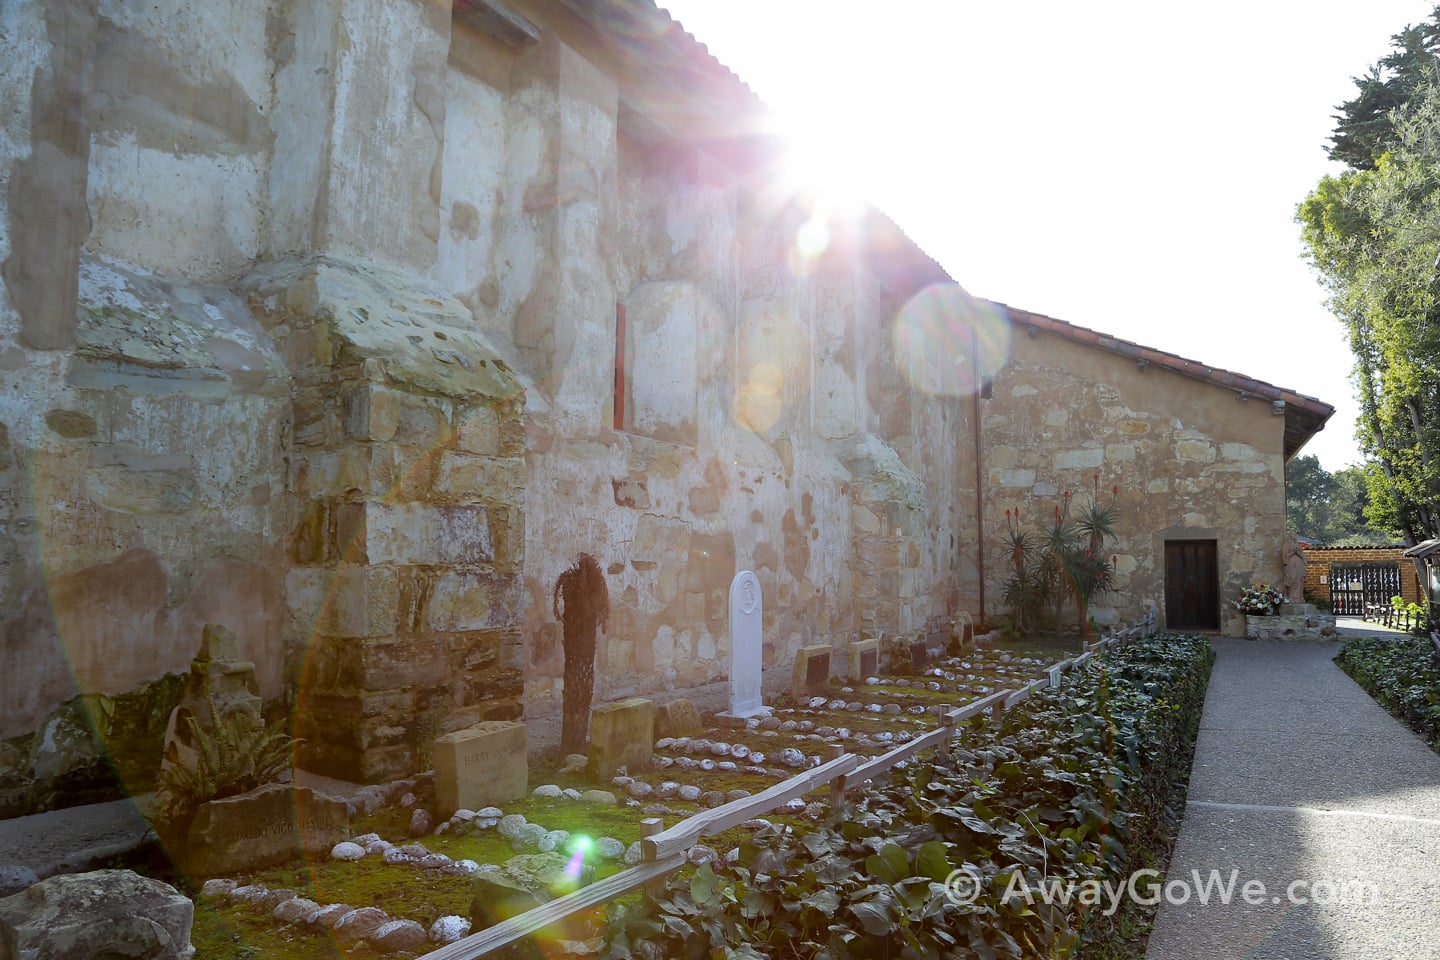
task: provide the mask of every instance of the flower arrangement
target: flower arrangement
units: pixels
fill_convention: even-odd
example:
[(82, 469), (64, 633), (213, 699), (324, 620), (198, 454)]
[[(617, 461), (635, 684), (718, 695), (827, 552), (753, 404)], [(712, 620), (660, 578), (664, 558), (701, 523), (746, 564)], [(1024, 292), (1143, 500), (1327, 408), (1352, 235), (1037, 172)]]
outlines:
[(1285, 595), (1272, 587), (1268, 581), (1262, 581), (1257, 584), (1242, 590), (1239, 598), (1234, 601), (1235, 609), (1249, 615), (1272, 615), (1278, 606), (1286, 601)]

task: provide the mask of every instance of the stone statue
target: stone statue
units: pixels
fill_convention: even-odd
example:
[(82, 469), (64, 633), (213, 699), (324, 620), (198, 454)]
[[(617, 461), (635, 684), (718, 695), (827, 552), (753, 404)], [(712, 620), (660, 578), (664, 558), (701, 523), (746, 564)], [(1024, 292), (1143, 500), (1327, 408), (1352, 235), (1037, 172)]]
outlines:
[(1304, 603), (1304, 590), (1306, 563), (1304, 553), (1295, 535), (1287, 530), (1282, 548), (1283, 582), (1283, 591), (1288, 602), (1297, 604)]

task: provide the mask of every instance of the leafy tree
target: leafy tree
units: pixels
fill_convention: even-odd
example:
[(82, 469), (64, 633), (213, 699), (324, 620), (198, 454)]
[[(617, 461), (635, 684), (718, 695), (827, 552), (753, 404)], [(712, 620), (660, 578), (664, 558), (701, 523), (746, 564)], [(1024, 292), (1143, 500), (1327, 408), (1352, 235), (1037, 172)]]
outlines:
[(1298, 456), (1284, 466), (1284, 485), (1286, 489), (1286, 529), (1331, 547), (1356, 547), (1360, 545), (1397, 543), (1401, 534), (1381, 524), (1372, 524), (1367, 517), (1373, 512), (1369, 498), (1369, 486), (1364, 466), (1348, 466), (1332, 473), (1325, 470), (1316, 456)]
[(1427, 79), (1403, 106), (1390, 115), (1392, 141), (1372, 167), (1325, 178), (1297, 211), (1309, 257), (1330, 291), (1330, 307), (1346, 326), (1356, 362), (1352, 376), (1360, 401), (1359, 440), (1374, 466), (1367, 471), (1368, 520), (1377, 527), (1397, 529), (1409, 544), (1440, 533), (1440, 380), (1434, 373), (1440, 369), (1440, 94), (1436, 91), (1434, 65), (1423, 66)]
[(1286, 466), (1287, 500), (1287, 529), (1330, 546), (1361, 545), (1396, 542), (1401, 538), (1397, 531), (1369, 523), (1367, 516), (1371, 507), (1365, 467), (1352, 466), (1332, 473), (1325, 471), (1314, 455), (1293, 458)]
[(1364, 77), (1351, 78), (1359, 91), (1354, 98), (1337, 107), (1341, 112), (1328, 151), (1329, 156), (1357, 170), (1375, 169), (1380, 157), (1392, 148), (1395, 138), (1392, 114), (1404, 106), (1426, 82), (1428, 72), (1440, 47), (1440, 6), (1436, 6), (1429, 22), (1409, 26), (1392, 37), (1393, 50), (1372, 67)]

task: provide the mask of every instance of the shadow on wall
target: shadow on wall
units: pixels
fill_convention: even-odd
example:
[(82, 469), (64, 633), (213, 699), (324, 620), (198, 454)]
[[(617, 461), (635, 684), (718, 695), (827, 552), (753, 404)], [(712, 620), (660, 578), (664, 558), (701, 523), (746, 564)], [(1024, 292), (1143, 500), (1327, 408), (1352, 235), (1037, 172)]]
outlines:
[(218, 558), (206, 567), (182, 605), (169, 607), (170, 580), (157, 555), (137, 548), (111, 561), (53, 578), (25, 594), (19, 614), (0, 624), (0, 661), (7, 666), (0, 678), (0, 817), (118, 797), (123, 789), (144, 792), (157, 772), (166, 719), (177, 700), (206, 623), (225, 623), (240, 637), (245, 656), (254, 662), (261, 695), (272, 701), (283, 694), (283, 605), (275, 578), (260, 564)]

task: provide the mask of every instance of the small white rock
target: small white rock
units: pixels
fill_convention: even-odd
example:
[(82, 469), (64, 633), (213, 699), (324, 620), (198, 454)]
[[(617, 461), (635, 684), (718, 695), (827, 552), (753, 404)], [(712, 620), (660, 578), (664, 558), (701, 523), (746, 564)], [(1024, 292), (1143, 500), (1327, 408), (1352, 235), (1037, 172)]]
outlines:
[(539, 798), (558, 798), (562, 796), (562, 790), (558, 785), (552, 784), (545, 784), (536, 787), (532, 792), (532, 797)]
[(708, 846), (700, 844), (696, 844), (687, 851), (687, 860), (692, 864), (698, 866), (707, 863), (716, 862), (719, 858), (718, 853), (712, 848)]
[(237, 885), (235, 880), (217, 878), (206, 881), (201, 889), (202, 896), (211, 897), (228, 896), (236, 889)]
[(353, 861), (363, 858), (366, 853), (366, 849), (357, 843), (348, 841), (342, 841), (334, 846), (331, 851), (332, 860)]
[(447, 915), (437, 918), (429, 929), (429, 938), (432, 943), (443, 945), (455, 942), (469, 935), (471, 928), (471, 923), (468, 919), (454, 915)]

